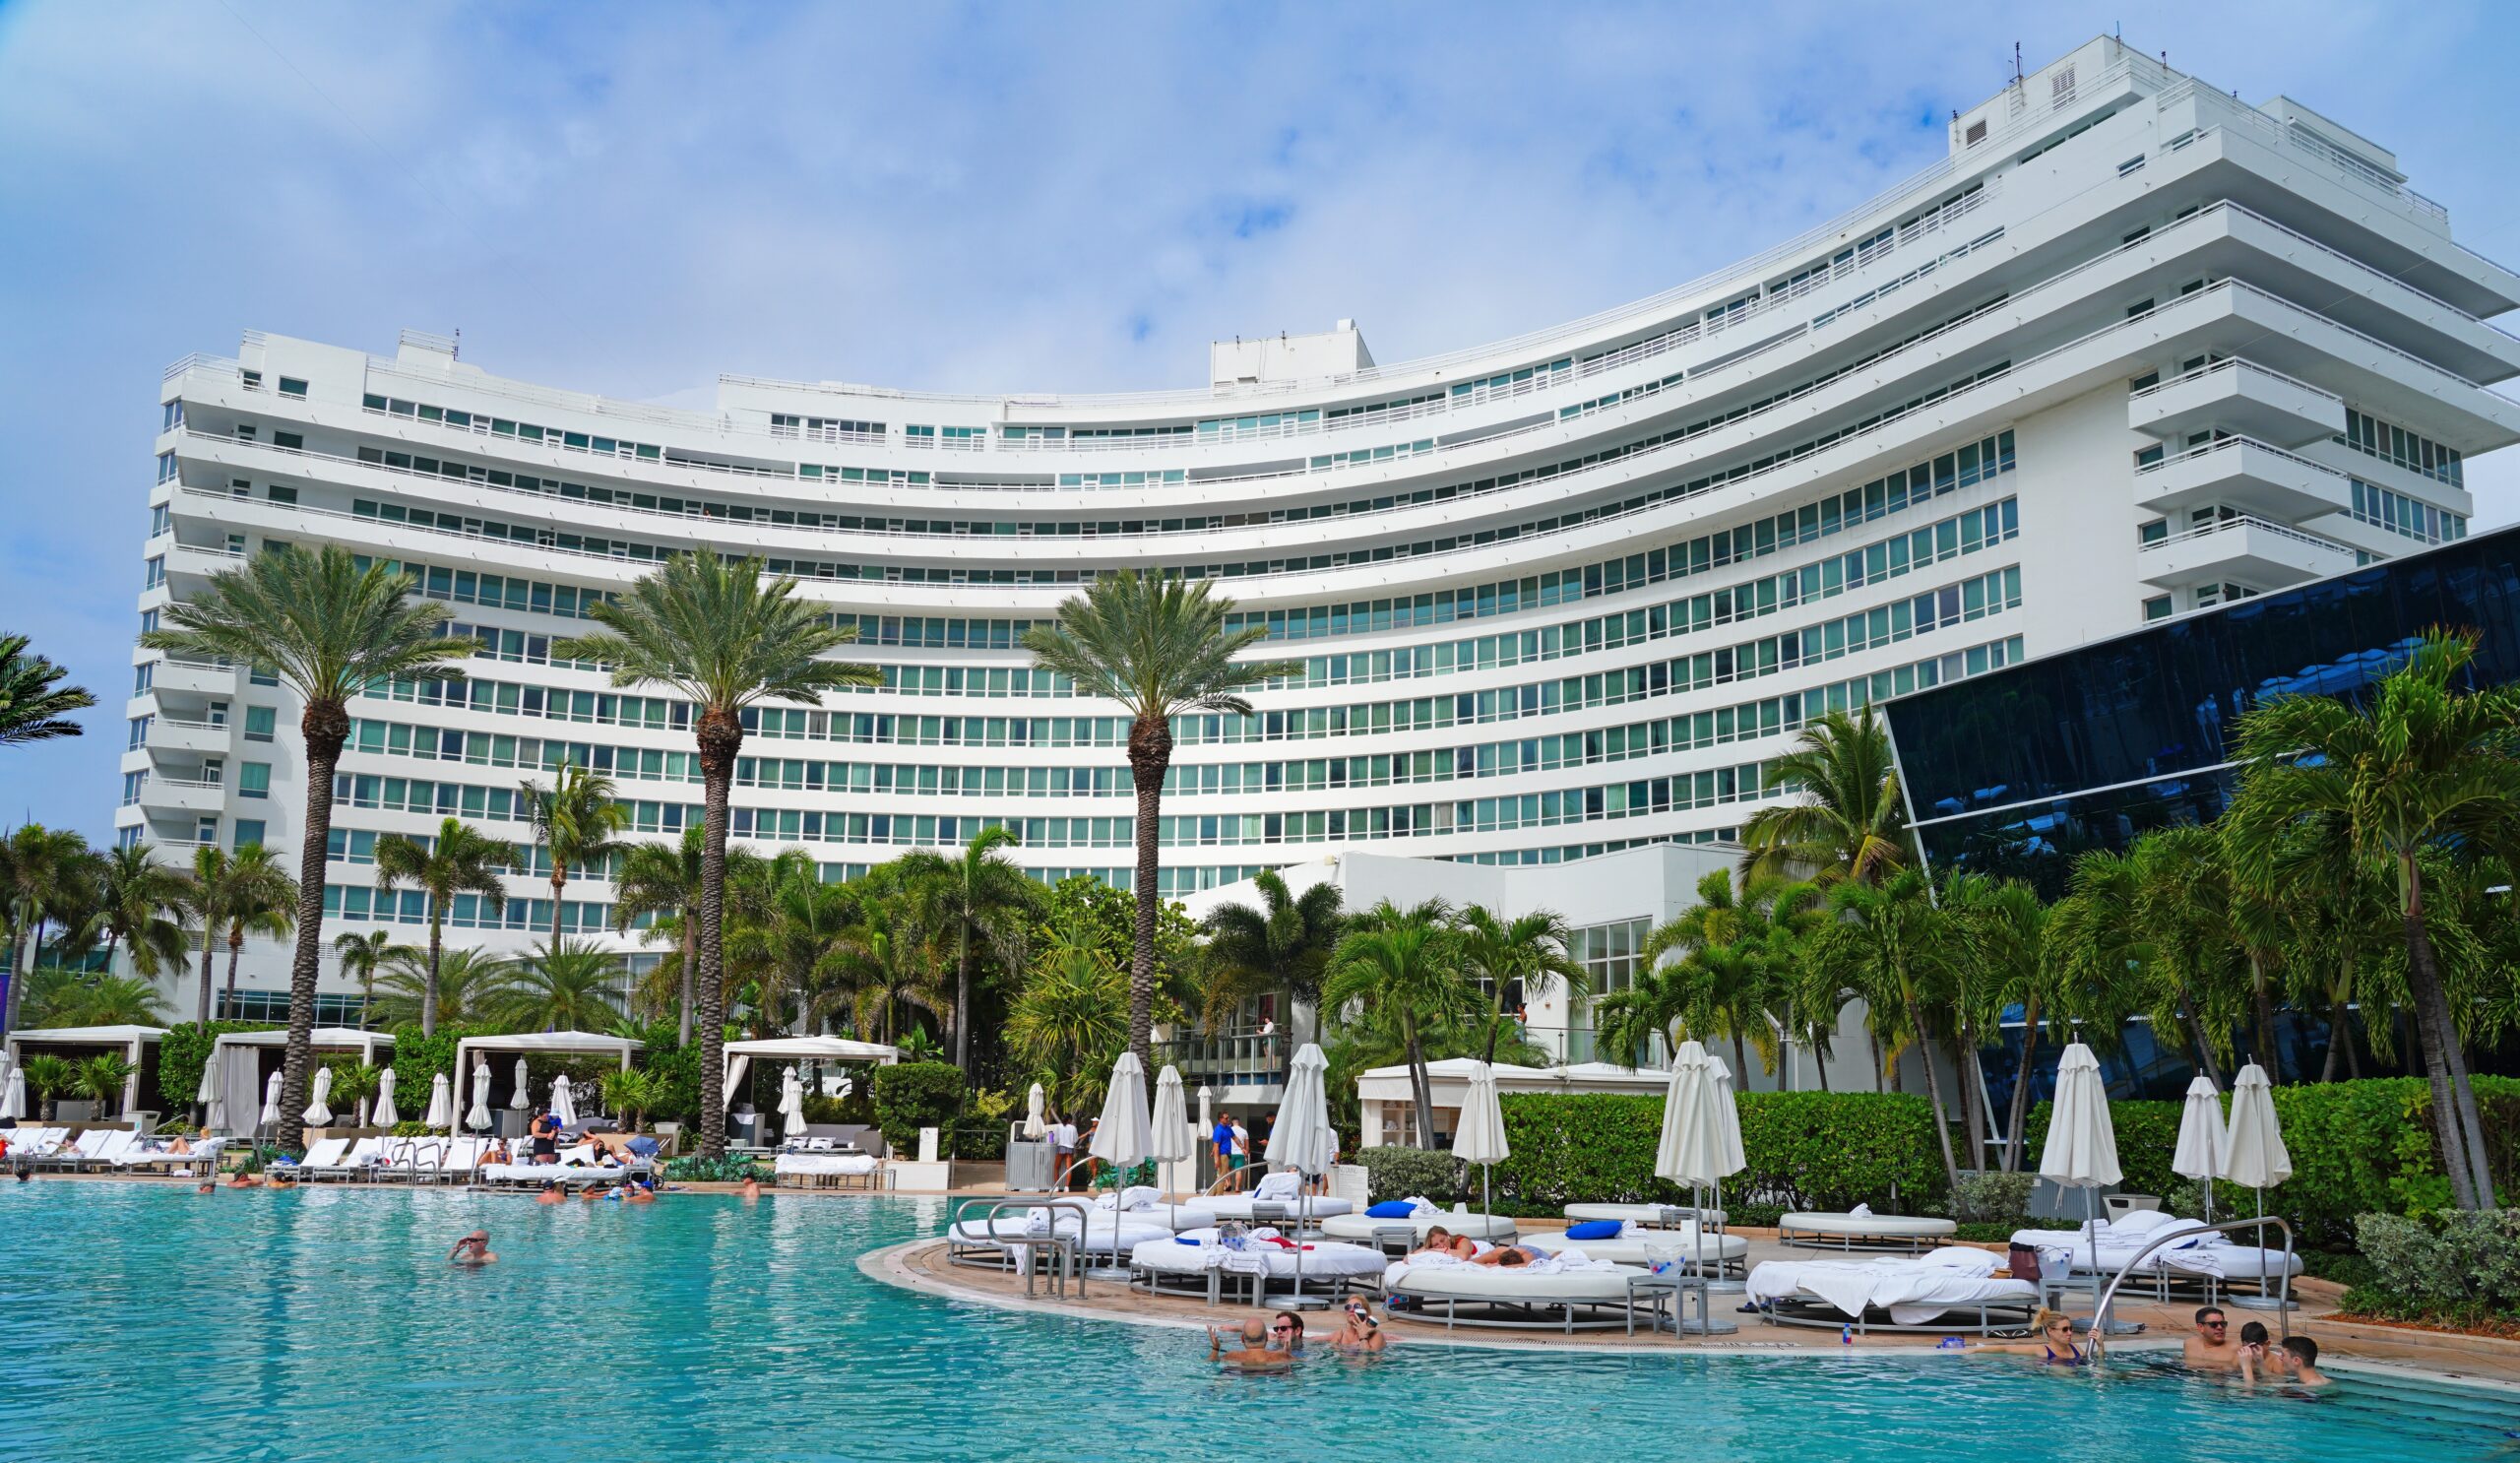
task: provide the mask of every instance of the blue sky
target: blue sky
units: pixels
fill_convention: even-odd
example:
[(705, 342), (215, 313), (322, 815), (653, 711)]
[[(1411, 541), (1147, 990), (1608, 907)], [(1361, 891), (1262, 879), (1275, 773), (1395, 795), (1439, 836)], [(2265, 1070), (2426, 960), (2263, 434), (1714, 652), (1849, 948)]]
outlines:
[[(0, 764), (0, 826), (26, 817), (109, 838), (160, 370), (191, 350), (230, 355), (246, 328), (390, 351), (399, 327), (462, 333), (466, 356), (497, 373), (625, 397), (706, 406), (719, 371), (974, 391), (1121, 389), (1195, 384), (1210, 339), (1358, 321), (1385, 362), (1543, 327), (1664, 288), (1816, 223), (1940, 156), (1943, 119), (1999, 88), (2016, 38), (2033, 66), (2107, 29), (2253, 102), (2286, 92), (2396, 150), (2417, 187), (2449, 206), (2461, 241), (2517, 262), (2520, 8), (2507, 4), (1774, 5), (919, 6), (101, 5), (0, 3), (0, 410), (14, 419), (0, 478), (0, 628), (25, 632), (103, 698), (83, 739), (10, 752)], [(2520, 470), (2490, 459), (2476, 469), (2483, 524), (2511, 521)]]

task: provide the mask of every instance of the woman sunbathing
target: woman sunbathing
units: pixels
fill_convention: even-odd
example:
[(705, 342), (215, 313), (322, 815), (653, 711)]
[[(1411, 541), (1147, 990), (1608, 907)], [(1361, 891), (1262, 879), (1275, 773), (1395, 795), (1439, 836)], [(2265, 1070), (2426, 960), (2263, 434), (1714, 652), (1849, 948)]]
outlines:
[[(1544, 1257), (1544, 1252), (1525, 1244), (1513, 1243), (1494, 1246), (1484, 1252), (1467, 1256), (1476, 1265), (1507, 1268), (1528, 1266)], [(1471, 1242), (1464, 1237), (1464, 1243)]]

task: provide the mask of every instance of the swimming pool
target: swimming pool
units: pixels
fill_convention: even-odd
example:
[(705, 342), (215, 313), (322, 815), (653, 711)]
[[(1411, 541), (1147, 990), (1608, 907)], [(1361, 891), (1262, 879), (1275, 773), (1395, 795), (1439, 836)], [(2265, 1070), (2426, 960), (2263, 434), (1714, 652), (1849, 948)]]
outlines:
[[(2066, 1455), (2122, 1459), (2347, 1457), (2385, 1450), (2394, 1463), (2508, 1455), (2520, 1411), (2499, 1397), (2351, 1382), (2306, 1405), (2134, 1368), (2094, 1379), (1981, 1359), (1578, 1357), (1400, 1345), (1373, 1365), (1315, 1359), (1287, 1376), (1220, 1376), (1194, 1333), (1022, 1314), (910, 1294), (863, 1277), (853, 1262), (866, 1249), (939, 1230), (943, 1201), (668, 1196), (655, 1205), (538, 1207), (513, 1196), (335, 1188), (198, 1196), (178, 1185), (0, 1183), (0, 1457), (52, 1459), (707, 1458), (766, 1459), (1402, 1457), (1415, 1460), (1604, 1458), (1813, 1459), (1932, 1453), (1946, 1462)], [(502, 1262), (474, 1272), (444, 1263), (454, 1237), (486, 1226)]]

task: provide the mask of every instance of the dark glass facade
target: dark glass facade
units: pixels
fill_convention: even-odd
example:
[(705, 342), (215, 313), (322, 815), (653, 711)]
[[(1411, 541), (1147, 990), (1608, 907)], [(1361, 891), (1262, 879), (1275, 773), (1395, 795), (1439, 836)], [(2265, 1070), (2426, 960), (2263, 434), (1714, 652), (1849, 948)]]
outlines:
[(2055, 898), (2076, 854), (2091, 847), (2120, 849), (2149, 829), (2211, 820), (2223, 809), (2233, 786), (2229, 737), (2237, 717), (2266, 697), (2304, 692), (2352, 697), (2396, 667), (2428, 626), (2467, 627), (2483, 634), (2474, 675), (2486, 683), (2520, 679), (2520, 527), (2489, 533), (2287, 591), (2270, 594), (1890, 701), (1884, 708), (1926, 858), (1937, 870), (1961, 868), (2025, 878)]

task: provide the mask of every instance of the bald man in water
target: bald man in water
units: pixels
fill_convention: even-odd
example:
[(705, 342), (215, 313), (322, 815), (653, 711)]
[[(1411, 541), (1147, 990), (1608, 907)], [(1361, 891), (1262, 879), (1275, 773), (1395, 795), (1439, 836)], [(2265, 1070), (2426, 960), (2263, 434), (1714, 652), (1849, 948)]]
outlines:
[(1241, 1349), (1228, 1352), (1224, 1349), (1225, 1334), (1220, 1328), (1210, 1327), (1212, 1360), (1244, 1370), (1280, 1370), (1291, 1365), (1291, 1356), (1285, 1352), (1273, 1350), (1269, 1344), (1269, 1329), (1261, 1319), (1255, 1317), (1242, 1322), (1239, 1335)]

